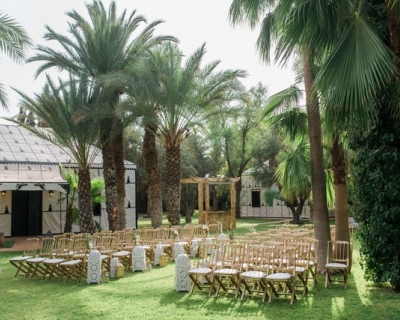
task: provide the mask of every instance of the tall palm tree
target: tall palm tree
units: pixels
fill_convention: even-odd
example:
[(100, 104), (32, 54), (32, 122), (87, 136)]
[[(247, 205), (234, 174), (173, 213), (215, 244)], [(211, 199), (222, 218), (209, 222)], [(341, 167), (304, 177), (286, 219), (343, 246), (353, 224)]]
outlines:
[(79, 193), (78, 202), (80, 231), (86, 233), (92, 233), (97, 230), (93, 216), (90, 171), (90, 165), (100, 150), (93, 147), (98, 142), (98, 125), (95, 121), (89, 120), (77, 122), (73, 120), (73, 115), (92, 101), (94, 92), (92, 84), (84, 76), (80, 80), (76, 80), (71, 77), (68, 81), (64, 82), (60, 80), (58, 85), (54, 84), (48, 76), (47, 81), (42, 93), (35, 95), (35, 98), (31, 98), (21, 92), (17, 91), (21, 96), (24, 107), (32, 112), (45, 121), (51, 130), (49, 131), (18, 122), (18, 118), (7, 119), (21, 125), (35, 134), (59, 146), (74, 159), (78, 166), (78, 187)]
[[(0, 50), (2, 51), (13, 60), (18, 63), (24, 62), (25, 58), (25, 51), (30, 48), (32, 44), (30, 38), (26, 32), (15, 20), (11, 18), (7, 15), (0, 11)], [(8, 109), (8, 101), (4, 85), (0, 82), (0, 102), (4, 109)]]
[[(92, 79), (98, 80), (101, 90), (109, 92), (108, 100), (110, 111), (114, 109), (124, 91), (123, 85), (116, 85), (112, 87), (100, 81), (101, 76), (125, 70), (129, 64), (136, 63), (140, 64), (141, 59), (147, 54), (148, 49), (164, 41), (175, 40), (173, 37), (160, 35), (154, 36), (155, 28), (163, 21), (159, 20), (151, 22), (139, 33), (137, 37), (133, 38), (134, 33), (140, 25), (147, 22), (144, 16), (140, 15), (134, 10), (128, 16), (126, 9), (117, 17), (116, 2), (112, 1), (107, 12), (101, 1), (95, 1), (86, 4), (89, 21), (74, 10), (66, 14), (74, 21), (68, 25), (70, 36), (61, 35), (48, 26), (45, 38), (50, 41), (55, 41), (64, 48), (59, 51), (43, 46), (37, 46), (38, 53), (28, 60), (46, 62), (37, 69), (37, 74), (51, 67), (69, 71), (78, 76), (87, 75)], [(125, 197), (123, 143), (123, 121), (111, 115), (107, 118), (103, 118), (100, 122), (101, 131), (100, 136), (102, 147), (106, 196), (106, 208), (111, 229), (125, 228)], [(117, 207), (119, 222), (115, 220), (113, 212)]]
[[(271, 47), (276, 43), (276, 60), (285, 63), (295, 52), (301, 57), (306, 95), (306, 106), (308, 117), (308, 133), (310, 141), (311, 176), (313, 199), (315, 234), (320, 243), (318, 257), (321, 262), (326, 260), (326, 248), (325, 244), (330, 238), (329, 219), (326, 195), (326, 188), (322, 145), (321, 122), (319, 107), (319, 101), (313, 87), (315, 76), (314, 65), (322, 50), (326, 46), (331, 35), (326, 28), (317, 18), (321, 18), (324, 23), (332, 18), (327, 12), (323, 12), (327, 16), (321, 17), (318, 6), (323, 7), (327, 5), (320, 2), (284, 0), (278, 2), (270, 0), (261, 0), (257, 1), (247, 0), (233, 0), (230, 10), (230, 18), (233, 23), (249, 23), (253, 28), (261, 21), (261, 29), (257, 44), (258, 51), (265, 61), (270, 61)], [(320, 271), (323, 271), (324, 266), (319, 264)], [(313, 47), (309, 47), (312, 42)]]
[(246, 76), (243, 70), (229, 70), (215, 71), (220, 61), (214, 61), (202, 68), (201, 63), (206, 52), (204, 44), (184, 61), (182, 53), (176, 44), (167, 43), (152, 52), (152, 65), (151, 69), (153, 73), (155, 86), (148, 91), (153, 95), (155, 109), (149, 110), (142, 106), (131, 112), (145, 117), (147, 123), (155, 123), (157, 130), (153, 132), (163, 144), (166, 151), (166, 197), (169, 223), (177, 226), (180, 222), (180, 175), (181, 163), (180, 146), (186, 137), (194, 130), (201, 127), (204, 123), (208, 109), (216, 104), (230, 99), (228, 93), (244, 89), (238, 78)]

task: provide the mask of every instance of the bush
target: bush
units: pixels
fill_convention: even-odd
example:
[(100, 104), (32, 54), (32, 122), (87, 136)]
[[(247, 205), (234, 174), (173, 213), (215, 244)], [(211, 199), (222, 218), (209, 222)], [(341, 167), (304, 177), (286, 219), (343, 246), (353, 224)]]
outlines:
[(378, 123), (372, 127), (368, 133), (361, 137), (353, 137), (351, 145), (356, 155), (352, 163), (353, 172), (354, 194), (352, 213), (360, 226), (357, 233), (361, 243), (360, 254), (362, 258), (362, 266), (365, 271), (365, 278), (376, 283), (388, 281), (395, 290), (400, 290), (400, 173), (400, 158), (399, 154), (400, 146), (400, 127), (388, 112), (380, 112)]

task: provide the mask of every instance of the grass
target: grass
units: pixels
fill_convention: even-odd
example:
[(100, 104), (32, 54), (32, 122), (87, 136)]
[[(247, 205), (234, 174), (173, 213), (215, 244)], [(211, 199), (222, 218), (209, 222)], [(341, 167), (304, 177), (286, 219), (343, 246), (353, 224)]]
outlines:
[[(273, 299), (272, 303), (263, 303), (257, 298), (248, 298), (244, 301), (234, 300), (232, 296), (209, 297), (203, 293), (188, 294), (174, 291), (174, 265), (171, 261), (165, 268), (153, 267), (152, 272), (126, 272), (124, 278), (111, 280), (107, 283), (99, 285), (95, 284), (87, 285), (85, 281), (77, 284), (73, 281), (63, 282), (33, 279), (13, 278), (14, 268), (8, 261), (11, 257), (21, 254), (17, 252), (0, 252), (1, 271), (0, 276), (0, 318), (9, 320), (18, 319), (137, 319), (211, 319), (215, 320), (226, 319), (366, 319), (399, 319), (400, 309), (400, 296), (385, 286), (377, 286), (365, 281), (359, 263), (359, 243), (355, 243), (353, 268), (349, 280), (349, 286), (346, 291), (341, 285), (324, 288), (324, 278), (320, 276), (317, 284), (306, 297), (299, 296), (296, 302), (291, 306), (289, 301)], [(235, 235), (244, 234), (250, 228), (261, 230), (272, 226), (264, 219), (239, 219)], [(139, 222), (142, 226), (150, 223), (144, 220)]]

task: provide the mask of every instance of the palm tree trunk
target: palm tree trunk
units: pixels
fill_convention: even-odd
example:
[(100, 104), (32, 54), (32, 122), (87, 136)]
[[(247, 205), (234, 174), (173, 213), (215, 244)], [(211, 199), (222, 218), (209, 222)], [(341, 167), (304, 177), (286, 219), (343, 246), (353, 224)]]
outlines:
[(72, 216), (72, 207), (68, 207), (67, 209), (66, 216), (66, 221), (64, 227), (64, 233), (71, 232), (72, 232), (73, 217)]
[(104, 138), (103, 134), (102, 148), (103, 166), (103, 173), (105, 184), (106, 206), (106, 210), (108, 218), (109, 226), (110, 230), (114, 231), (119, 229), (118, 218), (118, 214), (113, 214), (114, 210), (118, 209), (118, 199), (116, 181), (116, 174), (114, 157), (113, 153), (113, 149), (110, 141)]
[(318, 261), (323, 262), (318, 264), (319, 273), (324, 271), (324, 262), (327, 256), (327, 243), (330, 239), (329, 214), (327, 206), (326, 189), (322, 143), (321, 126), (321, 122), (317, 98), (312, 91), (314, 76), (310, 62), (308, 48), (304, 45), (302, 49), (302, 54), (304, 77), (306, 96), (306, 105), (308, 117), (308, 129), (310, 141), (311, 167), (311, 178), (313, 198), (313, 218), (315, 234), (316, 239), (319, 240), (318, 253)]
[[(119, 229), (122, 230), (126, 228), (125, 198), (126, 197), (125, 184), (125, 174), (124, 155), (123, 134), (122, 132), (116, 136), (113, 140), (112, 144), (114, 153), (114, 159), (116, 171), (116, 184), (118, 199), (118, 215)], [(120, 121), (118, 121), (117, 125), (121, 125)]]
[(332, 162), (332, 167), (334, 179), (335, 195), (335, 240), (350, 241), (349, 229), (348, 220), (348, 201), (347, 196), (346, 173), (346, 165), (343, 151), (341, 146), (339, 142), (339, 137), (336, 135), (332, 146), (330, 150), (331, 154)]
[(148, 127), (145, 131), (143, 142), (143, 154), (145, 163), (145, 167), (148, 179), (148, 191), (147, 212), (151, 218), (151, 223), (153, 228), (159, 228), (162, 224), (162, 215), (163, 211), (162, 206), (161, 175), (158, 159), (158, 154), (156, 146), (156, 138), (153, 132), (155, 132), (155, 127), (148, 124)]
[(64, 228), (64, 233), (71, 232), (72, 232), (73, 219), (73, 215), (72, 211), (73, 207), (73, 201), (70, 201), (75, 198), (75, 191), (71, 190), (72, 194), (68, 193), (67, 192), (66, 197), (68, 197), (68, 206), (66, 210), (66, 220)]
[(168, 146), (166, 149), (166, 196), (168, 215), (168, 220), (171, 225), (180, 225), (180, 203), (181, 195), (180, 172), (180, 147)]
[(91, 181), (90, 175), (90, 171), (89, 166), (85, 168), (79, 168), (78, 175), (78, 185), (79, 195), (78, 199), (79, 221), (79, 225), (81, 233), (88, 233), (92, 234), (97, 231), (94, 221), (92, 204)]
[(235, 182), (235, 189), (236, 195), (235, 204), (236, 218), (240, 218), (240, 196), (242, 188), (242, 184), (240, 179), (239, 181)]

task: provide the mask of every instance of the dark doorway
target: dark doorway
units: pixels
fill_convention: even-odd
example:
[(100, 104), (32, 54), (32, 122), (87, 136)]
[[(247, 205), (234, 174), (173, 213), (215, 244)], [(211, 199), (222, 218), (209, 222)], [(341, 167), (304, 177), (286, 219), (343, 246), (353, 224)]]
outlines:
[(12, 211), (11, 232), (12, 236), (34, 236), (42, 234), (42, 191), (24, 191), (18, 190), (12, 192)]
[(251, 193), (252, 199), (252, 207), (260, 207), (260, 192), (259, 190), (253, 191), (252, 189)]

